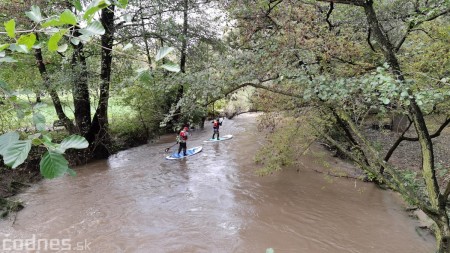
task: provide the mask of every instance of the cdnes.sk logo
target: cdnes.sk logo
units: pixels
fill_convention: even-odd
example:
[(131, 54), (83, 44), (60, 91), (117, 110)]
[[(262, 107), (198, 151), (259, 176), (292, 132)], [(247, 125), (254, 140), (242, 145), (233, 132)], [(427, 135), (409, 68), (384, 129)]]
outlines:
[(79, 242), (72, 242), (72, 240), (67, 238), (62, 239), (56, 238), (39, 238), (34, 234), (27, 238), (13, 238), (10, 234), (0, 233), (1, 239), (1, 244), (0, 246), (1, 252), (5, 252), (12, 251), (10, 252), (21, 251), (86, 251), (90, 250), (90, 245), (91, 243), (86, 240)]

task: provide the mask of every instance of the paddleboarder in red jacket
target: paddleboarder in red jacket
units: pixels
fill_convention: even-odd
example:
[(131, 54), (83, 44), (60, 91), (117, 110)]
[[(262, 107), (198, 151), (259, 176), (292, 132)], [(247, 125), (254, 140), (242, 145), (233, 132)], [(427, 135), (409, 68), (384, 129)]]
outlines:
[(214, 138), (217, 133), (217, 140), (219, 140), (219, 129), (222, 124), (223, 123), (219, 121), (219, 119), (220, 118), (216, 119), (212, 122), (213, 124), (213, 132), (214, 130), (212, 138), (213, 140)]
[(189, 128), (188, 127), (184, 127), (177, 138), (177, 143), (179, 143), (178, 156), (180, 153), (182, 149), (183, 151), (183, 155), (186, 156), (187, 145), (186, 141), (187, 143), (189, 133), (188, 132)]

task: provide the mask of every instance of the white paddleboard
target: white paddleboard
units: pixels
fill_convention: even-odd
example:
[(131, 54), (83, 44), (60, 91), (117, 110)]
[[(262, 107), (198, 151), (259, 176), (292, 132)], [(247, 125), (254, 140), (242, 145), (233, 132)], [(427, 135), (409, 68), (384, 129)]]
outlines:
[(219, 140), (215, 139), (217, 138), (211, 139), (213, 138), (203, 141), (206, 142), (215, 142), (227, 140), (232, 139), (233, 135), (226, 135), (224, 136), (219, 138)]
[(170, 160), (181, 159), (185, 157), (192, 156), (196, 154), (197, 154), (202, 151), (202, 147), (200, 146), (192, 148), (186, 150), (186, 156), (183, 155), (183, 151), (179, 152), (181, 153), (179, 154), (176, 152), (166, 157), (166, 159)]

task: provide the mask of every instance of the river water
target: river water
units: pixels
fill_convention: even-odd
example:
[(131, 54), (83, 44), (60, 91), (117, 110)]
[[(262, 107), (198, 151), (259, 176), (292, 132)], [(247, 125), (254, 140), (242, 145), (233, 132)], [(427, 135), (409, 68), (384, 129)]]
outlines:
[[(19, 244), (24, 240), (32, 239), (28, 249), (44, 248), (50, 239), (56, 240), (54, 246), (62, 252), (70, 247), (72, 251), (87, 249), (91, 252), (236, 252), (265, 253), (267, 248), (273, 248), (275, 253), (292, 252), (317, 253), (372, 253), (433, 252), (435, 242), (428, 236), (420, 236), (416, 229), (417, 223), (406, 214), (396, 196), (391, 192), (379, 190), (374, 185), (347, 179), (335, 179), (331, 181), (322, 175), (304, 167), (300, 171), (288, 170), (263, 177), (257, 175), (253, 157), (262, 140), (256, 130), (256, 115), (251, 114), (224, 121), (221, 134), (234, 134), (233, 140), (216, 143), (202, 143), (213, 131), (193, 131), (188, 147), (203, 145), (203, 152), (187, 159), (166, 161), (164, 149), (174, 142), (174, 136), (163, 136), (157, 142), (118, 153), (107, 160), (94, 162), (76, 169), (77, 177), (66, 176), (55, 180), (44, 180), (17, 196), (25, 202), (26, 208), (16, 216), (0, 222), (0, 240), (9, 243), (3, 249), (24, 246)], [(310, 161), (305, 164), (312, 167), (321, 165)]]

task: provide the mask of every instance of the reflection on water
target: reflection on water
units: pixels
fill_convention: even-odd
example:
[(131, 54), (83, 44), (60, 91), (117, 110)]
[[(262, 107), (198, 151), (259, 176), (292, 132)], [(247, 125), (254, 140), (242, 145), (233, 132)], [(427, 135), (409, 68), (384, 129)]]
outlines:
[[(26, 202), (26, 208), (18, 214), (13, 226), (13, 219), (1, 222), (0, 237), (11, 238), (69, 238), (72, 244), (88, 240), (91, 252), (265, 252), (266, 248), (273, 247), (276, 253), (289, 252), (325, 253), (334, 252), (396, 252), (433, 252), (434, 240), (421, 238), (415, 231), (415, 222), (406, 216), (393, 194), (376, 188), (372, 185), (350, 180), (334, 180), (331, 184), (322, 175), (303, 169), (298, 173), (291, 169), (271, 176), (259, 177), (255, 174), (256, 167), (252, 158), (258, 147), (255, 140), (259, 138), (255, 129), (255, 115), (243, 115), (233, 120), (226, 120), (220, 134), (234, 134), (233, 140), (214, 143), (202, 143), (212, 135), (209, 130), (193, 132), (188, 147), (203, 145), (203, 152), (187, 159), (165, 161), (164, 149), (173, 143), (174, 136), (164, 136), (158, 142), (121, 152), (104, 161), (99, 161), (77, 168), (78, 176), (40, 182), (19, 197)], [(317, 166), (311, 162), (308, 166)]]

